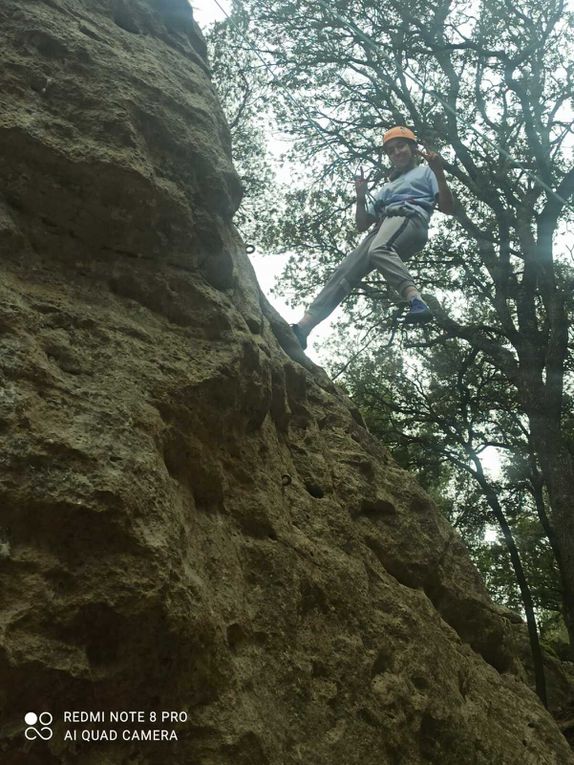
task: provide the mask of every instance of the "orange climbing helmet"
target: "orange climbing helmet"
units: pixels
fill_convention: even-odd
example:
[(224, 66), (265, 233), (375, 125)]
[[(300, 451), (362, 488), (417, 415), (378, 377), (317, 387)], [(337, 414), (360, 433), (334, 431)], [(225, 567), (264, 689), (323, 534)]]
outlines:
[(411, 141), (415, 144), (418, 142), (415, 135), (410, 129), (403, 126), (395, 126), (386, 131), (383, 137), (383, 149), (389, 141), (395, 139), (400, 138)]

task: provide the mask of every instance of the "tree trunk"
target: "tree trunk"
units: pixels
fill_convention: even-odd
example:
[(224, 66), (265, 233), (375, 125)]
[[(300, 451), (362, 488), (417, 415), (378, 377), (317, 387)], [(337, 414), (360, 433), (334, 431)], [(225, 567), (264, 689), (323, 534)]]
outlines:
[(534, 609), (533, 601), (521, 560), (511, 529), (495, 492), (486, 480), (478, 457), (473, 455), (474, 461), (477, 468), (475, 475), (480, 485), (501, 529), (508, 550), (518, 586), (520, 590), (523, 606), (525, 611), (534, 671), (536, 691), (543, 704), (547, 707), (547, 698), (543, 659)]
[(532, 442), (537, 454), (543, 478), (548, 490), (554, 545), (562, 588), (563, 614), (570, 640), (571, 652), (574, 647), (574, 467), (572, 456), (563, 441), (559, 420), (552, 422), (544, 414), (544, 407), (541, 400), (534, 411), (532, 405), (526, 409), (529, 420)]

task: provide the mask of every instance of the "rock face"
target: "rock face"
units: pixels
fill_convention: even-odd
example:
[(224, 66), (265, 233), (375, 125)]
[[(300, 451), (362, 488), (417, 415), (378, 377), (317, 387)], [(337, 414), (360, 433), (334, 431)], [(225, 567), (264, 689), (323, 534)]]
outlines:
[[(490, 602), (462, 544), (414, 482), (368, 434), (350, 405), (296, 347), (288, 329), (262, 297), (230, 219), (240, 200), (240, 184), (231, 164), (228, 132), (209, 79), (204, 46), (185, 0), (1, 0), (0, 33), (3, 56), (0, 121), (0, 601), (0, 759), (2, 763), (108, 765), (280, 765), (551, 764), (574, 762), (566, 742), (525, 681), (518, 655), (516, 624)], [(114, 711), (139, 711), (146, 722), (109, 722)], [(36, 734), (47, 718), (30, 725), (30, 711), (54, 716), (45, 740)], [(139, 731), (166, 729), (169, 741), (141, 741)], [(181, 712), (179, 720), (154, 721), (153, 714)], [(104, 716), (87, 723), (72, 711)]]

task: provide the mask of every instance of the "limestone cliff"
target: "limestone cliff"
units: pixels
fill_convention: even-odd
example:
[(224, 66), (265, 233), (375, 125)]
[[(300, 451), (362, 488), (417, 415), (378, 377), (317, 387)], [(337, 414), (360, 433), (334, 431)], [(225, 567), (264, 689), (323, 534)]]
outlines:
[[(228, 132), (210, 82), (203, 42), (185, 0), (4, 0), (0, 4), (1, 75), (0, 102), (0, 598), (0, 759), (2, 763), (129, 765), (399, 765), (538, 765), (574, 762), (564, 738), (524, 681), (513, 620), (491, 604), (462, 544), (412, 479), (362, 427), (360, 416), (295, 346), (288, 329), (261, 295), (231, 218), (240, 201), (240, 184), (232, 166)], [(147, 722), (126, 727), (174, 729), (178, 741), (73, 740), (71, 732), (122, 729), (119, 725), (71, 722), (64, 712), (141, 711)], [(28, 712), (52, 714), (49, 740), (36, 737)], [(188, 720), (158, 725), (148, 717), (163, 710), (182, 711)]]

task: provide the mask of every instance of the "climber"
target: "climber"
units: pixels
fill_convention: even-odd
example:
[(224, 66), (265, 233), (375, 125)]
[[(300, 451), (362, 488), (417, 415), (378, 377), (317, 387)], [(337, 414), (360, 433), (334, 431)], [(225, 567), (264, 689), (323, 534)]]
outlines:
[[(356, 201), (355, 222), (359, 232), (363, 232), (375, 224), (357, 248), (348, 255), (334, 272), (323, 289), (307, 309), (302, 319), (291, 327), (301, 346), (305, 350), (308, 335), (315, 326), (325, 319), (361, 280), (373, 269), (378, 269), (387, 281), (409, 304), (410, 308), (404, 320), (406, 324), (420, 324), (432, 321), (433, 317), (430, 309), (423, 300), (403, 262), (424, 247), (428, 238), (428, 224), (435, 207), (447, 215), (453, 214), (454, 204), (452, 194), (447, 184), (440, 155), (432, 150), (424, 152), (418, 149), (415, 134), (407, 127), (395, 126), (383, 135), (383, 149), (392, 164), (390, 180), (367, 201), (367, 181), (361, 173), (355, 177)], [(419, 157), (427, 161), (428, 165), (419, 164)]]

